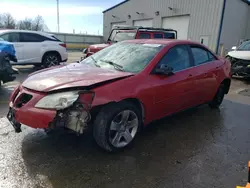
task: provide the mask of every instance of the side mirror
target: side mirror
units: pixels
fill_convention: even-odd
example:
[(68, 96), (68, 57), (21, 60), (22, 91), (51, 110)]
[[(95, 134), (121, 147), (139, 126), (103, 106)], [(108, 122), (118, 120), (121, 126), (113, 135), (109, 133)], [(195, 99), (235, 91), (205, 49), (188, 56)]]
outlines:
[(238, 49), (236, 48), (238, 47), (234, 46), (233, 45), (232, 50), (236, 51)]
[(173, 72), (173, 68), (163, 64), (159, 67), (161, 68), (155, 68), (157, 69), (153, 72), (156, 74), (163, 75), (168, 75), (169, 76), (175, 74)]

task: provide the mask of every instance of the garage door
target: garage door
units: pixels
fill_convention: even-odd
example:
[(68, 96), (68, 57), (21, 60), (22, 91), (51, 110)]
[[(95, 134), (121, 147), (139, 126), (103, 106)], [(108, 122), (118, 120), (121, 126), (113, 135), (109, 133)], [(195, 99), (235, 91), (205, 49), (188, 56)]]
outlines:
[(178, 16), (174, 17), (170, 17), (164, 18), (162, 20), (162, 27), (166, 29), (172, 29), (177, 30), (177, 38), (180, 39), (188, 39), (188, 32), (189, 22), (190, 16)]
[(134, 22), (134, 26), (151, 27), (153, 26), (153, 20), (151, 19), (145, 19), (143, 20), (135, 20)]
[(111, 29), (112, 29), (116, 26), (127, 26), (126, 23), (127, 22), (115, 22), (111, 23)]

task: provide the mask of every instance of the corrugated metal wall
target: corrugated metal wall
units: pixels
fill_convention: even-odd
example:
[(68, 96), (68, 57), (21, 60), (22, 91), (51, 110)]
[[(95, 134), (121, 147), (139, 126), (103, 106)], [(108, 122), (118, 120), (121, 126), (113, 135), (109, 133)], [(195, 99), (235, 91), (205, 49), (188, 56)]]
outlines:
[(250, 8), (249, 7), (246, 3), (240, 0), (227, 0), (225, 10), (221, 36), (220, 45), (224, 47), (225, 52), (229, 51), (232, 47), (233, 46), (237, 46), (240, 44), (240, 40), (242, 39), (246, 39), (247, 35), (250, 36), (249, 31), (250, 31), (248, 27), (249, 13)]
[[(209, 36), (209, 47), (213, 50), (215, 50), (217, 45), (218, 33), (220, 25), (220, 20), (222, 12), (223, 0), (131, 0), (111, 10), (104, 13), (104, 39), (106, 40), (109, 35), (111, 28), (111, 23), (116, 22), (126, 21), (126, 25), (133, 25), (133, 21), (143, 19), (149, 19), (153, 18), (153, 27), (161, 27), (163, 17), (168, 17), (182, 15), (190, 15), (190, 21), (189, 25), (188, 38), (195, 41), (200, 41), (200, 36)], [(169, 9), (168, 6), (177, 9), (174, 11)], [(156, 11), (160, 12), (159, 16), (154, 15)], [(135, 12), (141, 12), (145, 14), (139, 15)], [(131, 15), (131, 19), (128, 18), (128, 15)]]
[(97, 44), (102, 43), (104, 42), (103, 37), (104, 36), (94, 35), (85, 35), (79, 34), (61, 33), (50, 33), (53, 34), (60, 40), (66, 43), (68, 49), (76, 50), (85, 48), (90, 44)]

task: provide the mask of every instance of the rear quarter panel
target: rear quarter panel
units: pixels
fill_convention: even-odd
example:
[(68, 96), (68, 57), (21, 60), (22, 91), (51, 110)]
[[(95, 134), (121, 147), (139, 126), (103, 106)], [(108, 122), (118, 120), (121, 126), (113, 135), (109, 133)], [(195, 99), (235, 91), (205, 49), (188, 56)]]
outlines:
[(62, 42), (46, 41), (44, 41), (43, 43), (42, 41), (41, 54), (41, 60), (42, 62), (42, 58), (45, 53), (51, 51), (57, 51), (61, 56), (62, 60), (68, 59), (67, 58), (67, 52), (66, 48), (63, 47), (58, 44), (62, 43)]

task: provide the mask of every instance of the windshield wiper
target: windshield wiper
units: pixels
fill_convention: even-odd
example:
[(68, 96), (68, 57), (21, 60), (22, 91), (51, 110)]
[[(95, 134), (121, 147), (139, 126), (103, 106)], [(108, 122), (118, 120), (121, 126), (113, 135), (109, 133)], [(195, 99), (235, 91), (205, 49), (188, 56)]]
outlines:
[(111, 65), (116, 69), (120, 71), (124, 71), (123, 66), (122, 66), (111, 61), (105, 60), (99, 60), (106, 63), (107, 63)]
[(95, 66), (100, 67), (100, 65), (98, 65), (97, 61), (93, 58), (95, 57), (90, 56), (90, 57), (94, 62)]

